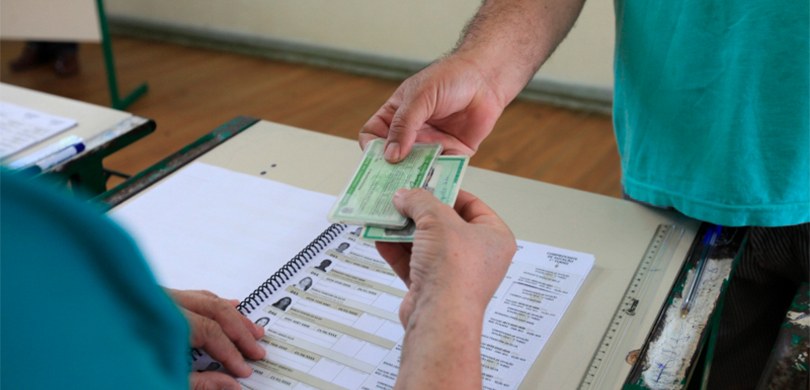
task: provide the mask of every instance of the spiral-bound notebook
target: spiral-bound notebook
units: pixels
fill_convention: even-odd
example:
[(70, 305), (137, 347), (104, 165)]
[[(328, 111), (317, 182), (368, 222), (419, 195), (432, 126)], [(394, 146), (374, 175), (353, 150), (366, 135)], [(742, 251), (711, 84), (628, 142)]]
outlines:
[[(268, 352), (264, 360), (252, 362), (253, 376), (239, 380), (245, 388), (260, 389), (316, 388), (323, 389), (368, 389), (391, 388), (396, 381), (403, 334), (397, 311), (407, 289), (371, 244), (359, 238), (362, 227), (320, 224), (335, 198), (195, 162), (114, 212), (114, 216), (134, 233), (163, 284), (173, 288), (208, 288), (225, 297), (242, 290), (241, 312), (266, 328), (262, 343)], [(594, 260), (591, 255), (518, 240), (518, 250), (506, 276), (489, 305), (484, 319), (482, 349), (484, 389), (514, 389), (520, 384), (590, 271)], [(220, 365), (198, 350), (193, 352), (195, 370), (221, 370)], [(301, 248), (290, 249), (287, 261), (277, 257), (286, 250), (276, 244), (280, 241), (300, 241)], [(285, 215), (270, 215), (281, 208)], [(203, 207), (214, 203), (220, 207)]]
[[(404, 332), (398, 316), (399, 305), (407, 290), (405, 286), (380, 256), (373, 245), (359, 238), (361, 227), (333, 224), (241, 302), (239, 309), (253, 321), (264, 326), (266, 333), (262, 341), (268, 352), (265, 360), (250, 362), (254, 369), (253, 376), (239, 380), (246, 389), (300, 388), (339, 389), (368, 389), (391, 388), (396, 380)], [(593, 256), (525, 242), (519, 242), (519, 250), (507, 275), (487, 311), (482, 342), (484, 389), (513, 389), (520, 384), (593, 264)], [(192, 352), (195, 370), (221, 369), (220, 365), (196, 349)]]

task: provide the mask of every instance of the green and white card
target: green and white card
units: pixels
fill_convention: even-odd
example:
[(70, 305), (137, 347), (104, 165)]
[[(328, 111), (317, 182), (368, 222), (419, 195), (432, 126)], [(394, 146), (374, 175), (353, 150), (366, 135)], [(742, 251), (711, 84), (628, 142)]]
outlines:
[(394, 208), (392, 201), (394, 193), (401, 188), (409, 189), (422, 187), (437, 156), (441, 151), (441, 144), (415, 144), (410, 154), (402, 162), (395, 164), (388, 163), (384, 158), (384, 149), (385, 140), (379, 139), (367, 144), (365, 154), (354, 176), (333, 207), (328, 216), (330, 222), (394, 228), (403, 228), (407, 223), (407, 218), (403, 216)]
[[(467, 167), (469, 160), (469, 156), (439, 156), (434, 163), (430, 177), (424, 187), (426, 189), (430, 191), (442, 202), (452, 207), (454, 204), (461, 186), (461, 182)], [(415, 223), (409, 219), (406, 227), (401, 229), (396, 229), (368, 226), (364, 227), (361, 236), (364, 239), (372, 241), (401, 242), (413, 242), (415, 230)]]

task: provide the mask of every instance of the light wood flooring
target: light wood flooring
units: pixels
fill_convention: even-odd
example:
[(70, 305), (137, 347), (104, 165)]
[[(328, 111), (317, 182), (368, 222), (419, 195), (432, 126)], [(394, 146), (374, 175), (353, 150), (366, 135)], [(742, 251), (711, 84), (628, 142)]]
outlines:
[[(125, 94), (145, 80), (150, 91), (126, 110), (157, 121), (156, 132), (104, 160), (107, 168), (132, 174), (139, 172), (238, 115), (245, 115), (353, 139), (362, 125), (396, 88), (400, 82), (350, 74), (322, 68), (271, 61), (265, 59), (158, 42), (115, 36), (113, 42), (121, 95)], [(569, 110), (528, 101), (515, 101), (507, 108), (490, 137), (484, 142), (470, 164), (475, 166), (564, 186), (615, 197), (621, 196), (619, 163), (609, 116)], [(47, 66), (19, 73), (10, 72), (8, 63), (22, 51), (23, 42), (1, 41), (0, 46), (0, 81), (99, 105), (109, 105), (106, 74), (99, 44), (82, 44), (79, 53), (82, 70), (76, 77), (59, 79)]]

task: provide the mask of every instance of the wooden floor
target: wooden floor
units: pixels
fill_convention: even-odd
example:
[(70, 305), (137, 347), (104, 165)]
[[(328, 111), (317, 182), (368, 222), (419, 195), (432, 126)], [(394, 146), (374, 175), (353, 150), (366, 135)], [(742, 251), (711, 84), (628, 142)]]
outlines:
[[(135, 174), (236, 116), (245, 115), (353, 139), (362, 125), (396, 88), (399, 82), (355, 75), (320, 68), (277, 62), (234, 54), (115, 36), (113, 42), (121, 95), (125, 94), (145, 80), (150, 91), (126, 110), (135, 114), (155, 120), (158, 125), (156, 132), (108, 158), (105, 163), (109, 169)], [(613, 137), (610, 117), (562, 109), (532, 102), (518, 101), (508, 107), (490, 137), (484, 142), (471, 162), (474, 166), (615, 197), (621, 195), (619, 162)], [(1, 41), (0, 46), (0, 81), (100, 105), (109, 105), (106, 75), (99, 45), (82, 43), (79, 53), (82, 69), (78, 76), (60, 80), (47, 66), (16, 74), (9, 70), (8, 62), (17, 56), (23, 47), (23, 42)]]

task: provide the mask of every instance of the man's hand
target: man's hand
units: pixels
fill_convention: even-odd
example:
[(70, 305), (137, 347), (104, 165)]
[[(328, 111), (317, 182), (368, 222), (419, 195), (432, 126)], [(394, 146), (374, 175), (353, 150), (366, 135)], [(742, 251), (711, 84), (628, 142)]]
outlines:
[(377, 242), (377, 247), (380, 253), (409, 288), (400, 309), (400, 318), (405, 327), (409, 323), (410, 317), (420, 304), (432, 297), (441, 297), (446, 294), (454, 298), (460, 296), (464, 302), (457, 302), (473, 312), (482, 314), (506, 272), (516, 249), (515, 239), (508, 227), (489, 207), (473, 195), (462, 190), (458, 195), (455, 210), (441, 203), (435, 196), (424, 190), (398, 190), (393, 201), (398, 210), (415, 221), (416, 227), (414, 242), (410, 244)]
[(451, 56), (428, 67), (406, 80), (361, 129), (359, 139), (362, 148), (373, 139), (380, 138), (387, 139), (385, 150), (386, 160), (393, 163), (401, 161), (409, 154), (414, 143), (441, 143), (447, 155), (472, 155), (490, 132), (508, 102), (507, 98), (498, 95), (491, 84), (473, 63), (458, 56)]
[(414, 142), (441, 143), (448, 154), (472, 155), (492, 130), (497, 119), (511, 100), (515, 98), (572, 27), (585, 0), (489, 0), (484, 2), (465, 30), (462, 38), (452, 54), (433, 64), (406, 80), (361, 129), (358, 139), (362, 148), (374, 138), (387, 138), (385, 160), (394, 163), (400, 161), (408, 155)]
[[(266, 351), (255, 341), (264, 335), (264, 329), (252, 322), (236, 310), (234, 301), (223, 299), (208, 291), (186, 291), (166, 289), (180, 307), (189, 322), (191, 330), (191, 346), (205, 351), (213, 358), (221, 363), (231, 373), (239, 377), (248, 377), (252, 372), (251, 367), (246, 363), (245, 358), (256, 360), (264, 357)], [(232, 377), (220, 372), (191, 373), (191, 388), (196, 389), (240, 389), (239, 385)]]
[(488, 206), (472, 195), (463, 191), (459, 195), (454, 210), (443, 204), (429, 192), (420, 190), (399, 190), (393, 199), (397, 210), (415, 220), (416, 232), (413, 244), (377, 242), (377, 249), (409, 288), (400, 306), (400, 318), (406, 330), (397, 388), (481, 388), (481, 365), (480, 348), (484, 311), (504, 276), (516, 249), (515, 237), (504, 223)]

